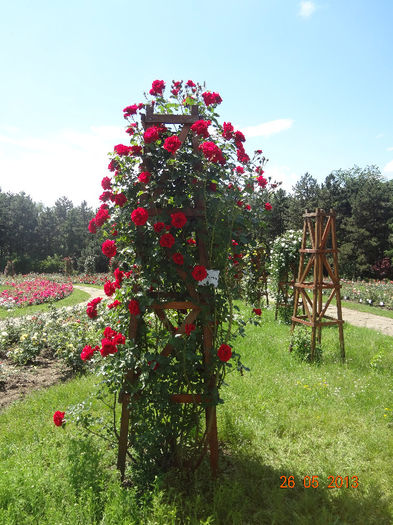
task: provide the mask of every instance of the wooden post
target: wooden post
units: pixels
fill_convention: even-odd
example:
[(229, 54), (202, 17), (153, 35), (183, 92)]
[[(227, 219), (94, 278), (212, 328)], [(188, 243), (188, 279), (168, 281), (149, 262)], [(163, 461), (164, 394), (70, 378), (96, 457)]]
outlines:
[[(332, 209), (328, 214), (318, 207), (313, 213), (305, 212), (304, 217), (303, 235), (300, 254), (298, 277), (295, 285), (295, 297), (291, 328), (291, 336), (297, 323), (311, 327), (311, 360), (314, 360), (316, 342), (321, 343), (323, 326), (338, 325), (341, 356), (345, 360), (342, 311), (341, 307), (340, 286), (335, 225), (335, 213)], [(326, 315), (327, 308), (335, 296), (338, 314), (336, 319)], [(299, 301), (301, 294), (304, 310), (304, 315), (298, 315)], [(332, 290), (325, 304), (323, 302), (323, 290)], [(324, 271), (328, 274), (329, 281), (324, 281)], [(333, 268), (327, 257), (332, 256)], [(312, 299), (306, 292), (312, 289)], [(311, 273), (313, 281), (307, 281)], [(307, 249), (307, 240), (312, 247)], [(305, 266), (305, 257), (310, 258)], [(327, 247), (329, 239), (331, 243), (331, 248)]]

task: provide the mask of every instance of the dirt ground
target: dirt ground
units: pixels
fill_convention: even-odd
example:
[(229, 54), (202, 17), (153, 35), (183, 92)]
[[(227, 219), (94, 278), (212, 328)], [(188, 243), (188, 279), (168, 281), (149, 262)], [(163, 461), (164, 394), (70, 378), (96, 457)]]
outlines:
[[(9, 359), (0, 357), (0, 412), (6, 407), (14, 402), (22, 399), (32, 391), (48, 387), (66, 379), (70, 377), (70, 372), (64, 366), (54, 359), (49, 356), (40, 356), (34, 365), (20, 366), (14, 365)], [(354, 325), (374, 329), (381, 333), (391, 336), (393, 336), (393, 319), (343, 308), (342, 310), (344, 321)], [(103, 296), (102, 290), (97, 289), (86, 286), (78, 286), (78, 288), (89, 293), (91, 298)], [(327, 314), (336, 317), (336, 307), (329, 307)]]

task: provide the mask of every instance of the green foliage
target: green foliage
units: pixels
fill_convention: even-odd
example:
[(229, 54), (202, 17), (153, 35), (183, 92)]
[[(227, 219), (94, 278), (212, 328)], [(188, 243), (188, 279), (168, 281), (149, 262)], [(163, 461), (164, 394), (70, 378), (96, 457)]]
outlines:
[[(303, 361), (311, 362), (311, 330), (305, 327), (299, 327), (295, 328), (291, 341), (291, 345), (292, 353)], [(314, 352), (314, 357), (313, 361), (317, 363), (321, 362), (322, 354), (322, 348), (320, 344), (316, 341)]]

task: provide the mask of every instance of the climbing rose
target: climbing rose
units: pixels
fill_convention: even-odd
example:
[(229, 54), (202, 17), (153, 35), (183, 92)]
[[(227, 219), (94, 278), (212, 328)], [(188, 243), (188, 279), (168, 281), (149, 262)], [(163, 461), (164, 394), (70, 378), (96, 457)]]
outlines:
[(144, 139), (145, 143), (151, 143), (157, 141), (159, 137), (159, 128), (158, 128), (155, 126), (150, 126), (144, 133)]
[(211, 141), (207, 141), (207, 142), (202, 143), (199, 147), (202, 151), (206, 159), (210, 161), (215, 163), (219, 163), (223, 166), (226, 162), (226, 161), (221, 150), (215, 143)]
[(121, 144), (117, 144), (119, 145), (114, 146), (114, 149), (117, 154), (121, 156), (124, 156), (129, 154), (132, 150), (132, 148)]
[(165, 224), (162, 222), (158, 222), (154, 224), (153, 227), (155, 231), (155, 232), (159, 233), (160, 232), (165, 228)]
[(185, 333), (188, 335), (190, 335), (192, 331), (194, 331), (196, 328), (195, 324), (186, 324), (185, 327)]
[(164, 142), (163, 146), (169, 153), (174, 154), (175, 154), (177, 150), (181, 147), (182, 143), (176, 135), (172, 135), (174, 136), (167, 137)]
[(141, 155), (142, 153), (142, 148), (143, 147), (135, 145), (137, 146), (131, 146), (130, 149), (132, 155), (134, 156)]
[(55, 425), (59, 427), (63, 425), (63, 423), (65, 412), (57, 411), (56, 411), (53, 416), (53, 420)]
[(115, 291), (115, 287), (113, 282), (107, 281), (104, 285), (104, 291), (107, 296), (112, 296)]
[(191, 80), (188, 80), (186, 84), (188, 87), (196, 87), (195, 83)]
[(102, 250), (103, 254), (110, 258), (115, 256), (117, 252), (115, 242), (110, 240), (106, 240), (102, 245)]
[(149, 92), (152, 95), (159, 95), (161, 96), (163, 91), (165, 87), (165, 82), (162, 80), (156, 80), (152, 82), (152, 87)]
[(211, 123), (210, 119), (209, 121), (202, 120), (198, 120), (191, 126), (191, 130), (193, 130), (196, 134), (205, 138), (208, 138), (209, 136), (208, 128)]
[(270, 211), (272, 209), (272, 205), (268, 202), (266, 202), (265, 205), (265, 210)]
[(219, 104), (223, 101), (222, 100), (219, 94), (214, 92), (205, 92), (201, 94), (203, 95), (202, 96), (207, 107), (208, 106), (214, 104)]
[(97, 309), (97, 305), (101, 302), (102, 299), (99, 297), (94, 299), (87, 304), (86, 312), (89, 318), (93, 319), (97, 317), (98, 315)]
[(146, 224), (148, 217), (148, 211), (141, 207), (137, 207), (131, 214), (131, 218), (135, 225), (140, 226), (142, 226)]
[(135, 129), (137, 126), (137, 124), (136, 123), (132, 123), (126, 130), (126, 133), (130, 134), (128, 135), (133, 135), (135, 133)]
[(95, 350), (99, 349), (98, 345), (94, 348), (93, 349), (90, 345), (86, 345), (83, 349), (80, 355), (80, 356), (83, 361), (90, 360), (91, 358), (94, 354)]
[(240, 142), (245, 142), (245, 137), (243, 133), (239, 131), (236, 131), (234, 135), (235, 139), (235, 144), (238, 146)]
[(232, 138), (234, 129), (233, 125), (230, 123), (223, 122), (223, 130), (222, 135), (226, 140), (230, 140)]
[(112, 172), (113, 172), (117, 169), (118, 165), (117, 161), (115, 160), (111, 160), (109, 164), (108, 165), (108, 170)]
[(145, 184), (148, 184), (150, 180), (151, 174), (150, 172), (141, 172), (139, 176), (138, 177), (138, 181)]
[(236, 172), (239, 174), (243, 174), (244, 172), (244, 168), (240, 166), (237, 166), (236, 168)]
[(123, 207), (126, 203), (127, 202), (127, 198), (123, 193), (119, 193), (114, 196), (114, 200), (115, 204), (119, 206), (119, 207)]
[(140, 310), (139, 303), (137, 300), (133, 299), (129, 302), (128, 307), (129, 311), (131, 315), (138, 315), (141, 313)]
[(121, 305), (121, 302), (120, 301), (116, 299), (113, 303), (108, 304), (108, 308), (111, 309), (115, 308), (120, 305)]
[(184, 259), (183, 255), (179, 253), (176, 253), (172, 255), (172, 259), (175, 263), (179, 265), (183, 265), (184, 263)]
[(257, 177), (258, 185), (261, 187), (265, 188), (267, 184), (267, 180), (261, 175)]
[(139, 107), (137, 104), (133, 104), (133, 105), (128, 106), (123, 109), (124, 117), (125, 118), (126, 118), (132, 115), (136, 114)]
[(195, 245), (197, 244), (195, 240), (191, 238), (188, 238), (186, 242), (190, 245)]
[(207, 272), (205, 266), (201, 265), (196, 265), (193, 270), (192, 273), (193, 278), (198, 281), (203, 281), (207, 276)]
[(97, 231), (96, 222), (94, 218), (90, 220), (88, 227), (89, 232), (95, 234)]
[(172, 220), (171, 224), (175, 227), (180, 229), (181, 228), (187, 223), (187, 219), (184, 213), (182, 212), (177, 212), (172, 214), (171, 215)]
[(111, 179), (108, 177), (104, 177), (101, 182), (101, 185), (104, 190), (110, 190), (111, 188)]
[(110, 354), (115, 354), (118, 350), (114, 342), (104, 337), (101, 341), (102, 347), (100, 350), (102, 357), (105, 357)]
[(218, 357), (222, 362), (226, 362), (230, 359), (232, 355), (232, 351), (230, 346), (226, 344), (222, 344), (219, 348), (217, 352)]
[(109, 212), (105, 205), (102, 205), (97, 212), (97, 213), (94, 220), (95, 220), (95, 224), (100, 227), (101, 226), (110, 218)]
[(254, 308), (253, 311), (256, 315), (260, 316), (262, 312), (263, 311), (259, 308)]
[(175, 239), (172, 234), (168, 233), (162, 235), (159, 242), (161, 247), (171, 248), (173, 245), (175, 241)]

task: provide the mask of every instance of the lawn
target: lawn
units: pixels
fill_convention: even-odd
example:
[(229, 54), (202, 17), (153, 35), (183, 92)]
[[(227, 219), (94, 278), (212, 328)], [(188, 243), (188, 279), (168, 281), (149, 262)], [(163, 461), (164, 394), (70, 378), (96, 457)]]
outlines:
[[(117, 450), (94, 436), (84, 436), (71, 424), (62, 429), (53, 425), (51, 414), (85, 398), (94, 387), (94, 376), (82, 377), (33, 394), (0, 414), (0, 524), (51, 524), (195, 524), (391, 524), (393, 520), (393, 339), (364, 328), (345, 326), (346, 364), (340, 362), (337, 329), (329, 327), (323, 331), (323, 359), (320, 365), (306, 364), (288, 352), (289, 326), (273, 322), (273, 311), (263, 311), (263, 326), (247, 328), (247, 336), (237, 346), (251, 372), (243, 376), (231, 374), (222, 393), (225, 403), (218, 408), (218, 425), (221, 448), (220, 475), (216, 482), (211, 481), (206, 463), (196, 473), (183, 476), (173, 473), (165, 479), (159, 479), (150, 493), (138, 494), (134, 488), (121, 488), (114, 465)], [(304, 488), (304, 476), (317, 476), (318, 488)], [(291, 475), (296, 485), (292, 489), (280, 487)], [(339, 485), (343, 477), (343, 488), (328, 488), (329, 482)], [(103, 413), (102, 406), (96, 406), (97, 413)]]

